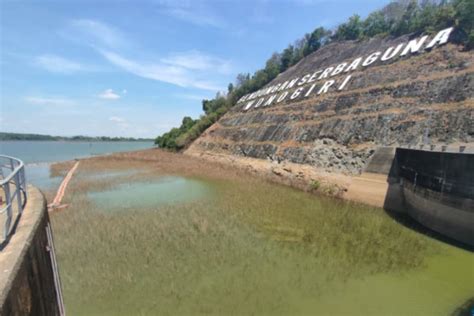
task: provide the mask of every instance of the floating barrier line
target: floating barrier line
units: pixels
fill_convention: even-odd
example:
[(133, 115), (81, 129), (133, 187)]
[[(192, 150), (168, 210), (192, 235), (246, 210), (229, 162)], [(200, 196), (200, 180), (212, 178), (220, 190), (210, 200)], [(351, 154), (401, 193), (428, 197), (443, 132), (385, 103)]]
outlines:
[(47, 206), (52, 209), (65, 207), (66, 206), (61, 206), (61, 202), (63, 197), (64, 197), (66, 189), (74, 173), (78, 167), (79, 165), (79, 161), (77, 161), (74, 166), (70, 169), (59, 187), (56, 195), (52, 203)]

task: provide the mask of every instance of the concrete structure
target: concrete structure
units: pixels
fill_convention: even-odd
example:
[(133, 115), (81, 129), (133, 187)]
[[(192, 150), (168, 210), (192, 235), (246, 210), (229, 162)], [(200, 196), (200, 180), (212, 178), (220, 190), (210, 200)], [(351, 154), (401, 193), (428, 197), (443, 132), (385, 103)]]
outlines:
[[(386, 161), (392, 161), (387, 181), (389, 185), (385, 199), (384, 208), (389, 210), (406, 213), (422, 224), (440, 233), (474, 247), (474, 154), (462, 152), (442, 152), (403, 148), (397, 148), (393, 159), (387, 156), (388, 151), (384, 150), (380, 155), (385, 155)], [(379, 165), (376, 158), (374, 164)], [(374, 169), (373, 165), (368, 167)]]
[(22, 216), (8, 243), (0, 253), (0, 315), (64, 315), (59, 279), (54, 253), (54, 248), (45, 199), (41, 192), (33, 186), (28, 186), (28, 200)]
[(392, 167), (392, 163), (395, 156), (396, 147), (379, 147), (374, 153), (370, 159), (364, 171), (368, 173), (372, 173), (388, 175)]

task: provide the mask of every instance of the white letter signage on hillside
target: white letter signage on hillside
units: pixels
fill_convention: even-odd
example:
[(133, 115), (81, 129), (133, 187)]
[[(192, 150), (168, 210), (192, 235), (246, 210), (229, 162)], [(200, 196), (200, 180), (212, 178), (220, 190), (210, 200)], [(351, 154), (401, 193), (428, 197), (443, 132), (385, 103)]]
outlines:
[[(351, 61), (344, 62), (322, 69), (316, 70), (302, 76), (290, 79), (282, 83), (278, 83), (272, 86), (268, 86), (257, 91), (243, 96), (236, 104), (243, 104), (242, 110), (246, 111), (252, 108), (265, 107), (282, 102), (290, 95), (289, 99), (292, 100), (302, 96), (305, 98), (315, 94), (320, 95), (326, 93), (330, 90), (337, 91), (343, 90), (347, 85), (351, 78), (350, 72), (372, 65), (378, 61), (385, 62), (390, 60), (398, 56), (404, 56), (420, 52), (422, 48), (427, 42), (428, 36), (426, 35), (419, 38), (411, 40), (407, 43), (403, 43), (398, 45), (387, 48), (384, 52), (378, 51), (372, 53), (364, 57), (358, 57)], [(424, 48), (424, 50), (429, 50), (436, 46), (446, 44), (453, 29), (452, 27), (439, 31), (428, 44)], [(341, 74), (347, 74), (343, 78), (327, 80), (330, 78)], [(320, 84), (316, 82), (326, 78), (326, 80)], [(291, 92), (287, 90), (294, 88), (296, 89)]]

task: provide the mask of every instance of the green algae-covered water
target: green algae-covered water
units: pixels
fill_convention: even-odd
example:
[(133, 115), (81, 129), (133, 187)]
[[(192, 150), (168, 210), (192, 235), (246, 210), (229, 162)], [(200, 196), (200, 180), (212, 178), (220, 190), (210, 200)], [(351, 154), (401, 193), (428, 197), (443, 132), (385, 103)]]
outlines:
[(456, 306), (460, 306), (474, 295), (474, 284), (473, 273), (474, 261), (473, 254), (450, 248), (444, 254), (427, 259), (423, 267), (401, 273), (381, 273), (350, 281), (336, 287), (331, 294), (321, 296), (316, 304), (309, 302), (303, 303), (306, 312), (324, 315), (326, 314), (341, 315), (363, 314), (368, 315), (452, 315)]
[(250, 315), (449, 315), (474, 296), (474, 253), (444, 243), (401, 225), (380, 209), (313, 195), (255, 179), (221, 180), (180, 176), (148, 176), (144, 179), (119, 180), (111, 186), (112, 177), (103, 178), (109, 184), (105, 190), (81, 191), (87, 180), (98, 181), (97, 175), (80, 172), (71, 190), (77, 192), (69, 196), (70, 208), (53, 216), (57, 250), (67, 310), (71, 315)]
[(101, 209), (118, 211), (122, 209), (128, 209), (132, 207), (140, 207), (145, 208), (176, 204), (196, 201), (201, 199), (210, 198), (212, 193), (212, 187), (206, 183), (198, 180), (175, 176), (165, 176), (159, 178), (152, 182), (144, 182), (124, 183), (113, 189), (104, 191), (90, 193), (89, 196)]

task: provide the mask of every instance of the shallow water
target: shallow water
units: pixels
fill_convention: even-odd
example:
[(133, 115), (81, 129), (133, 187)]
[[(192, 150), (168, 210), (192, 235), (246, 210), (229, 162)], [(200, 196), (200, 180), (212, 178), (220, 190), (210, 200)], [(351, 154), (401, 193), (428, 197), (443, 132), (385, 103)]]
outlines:
[(32, 184), (43, 190), (53, 190), (58, 188), (62, 180), (62, 177), (50, 177), (50, 169), (51, 163), (37, 163), (35, 164), (29, 164), (25, 166), (25, 170), (27, 182)]
[[(53, 216), (67, 310), (78, 315), (177, 314), (342, 315), (449, 315), (474, 295), (474, 254), (412, 231), (391, 219), (383, 210), (368, 208), (311, 195), (279, 185), (195, 179), (182, 176), (160, 176), (153, 179), (119, 184), (106, 191), (86, 193), (85, 198), (92, 205), (88, 211), (73, 203), (67, 211)], [(403, 264), (420, 254), (421, 264)], [(78, 178), (97, 178), (97, 174), (79, 173)], [(126, 211), (131, 209), (148, 211), (140, 214)], [(363, 256), (351, 251), (351, 247), (363, 252)], [(121, 172), (113, 171), (108, 176), (120, 176)]]
[(446, 252), (442, 255), (429, 258), (423, 267), (400, 273), (381, 273), (365, 277), (361, 279), (353, 279), (337, 286), (333, 290), (317, 299), (317, 303), (308, 300), (300, 302), (303, 312), (325, 315), (351, 315), (355, 314), (376, 315), (453, 315), (454, 310), (462, 305), (469, 299), (474, 296), (474, 254), (446, 245)]
[(99, 180), (104, 180), (112, 179), (116, 177), (130, 176), (131, 175), (139, 173), (142, 170), (138, 169), (126, 169), (128, 170), (109, 171), (111, 170), (106, 171), (102, 171), (86, 172), (78, 173), (74, 176), (77, 177), (87, 179), (92, 180), (90, 179)]
[(27, 181), (43, 190), (53, 190), (58, 187), (62, 179), (58, 177), (50, 177), (49, 172), (51, 163), (111, 153), (144, 149), (150, 148), (154, 145), (150, 142), (93, 142), (71, 141), (0, 141), (0, 154), (11, 156), (21, 159), (25, 164), (25, 169)]
[(106, 191), (92, 192), (88, 194), (89, 198), (98, 205), (100, 209), (116, 211), (132, 208), (149, 208), (180, 203), (187, 203), (204, 199), (208, 199), (212, 197), (212, 188), (208, 183), (199, 180), (176, 176), (164, 176), (152, 182), (141, 182), (125, 183)]
[(110, 153), (144, 149), (153, 147), (152, 142), (93, 142), (71, 141), (0, 141), (0, 153), (6, 155), (12, 156), (20, 159), (26, 164), (44, 162), (56, 162), (70, 160), (77, 158), (82, 158)]

